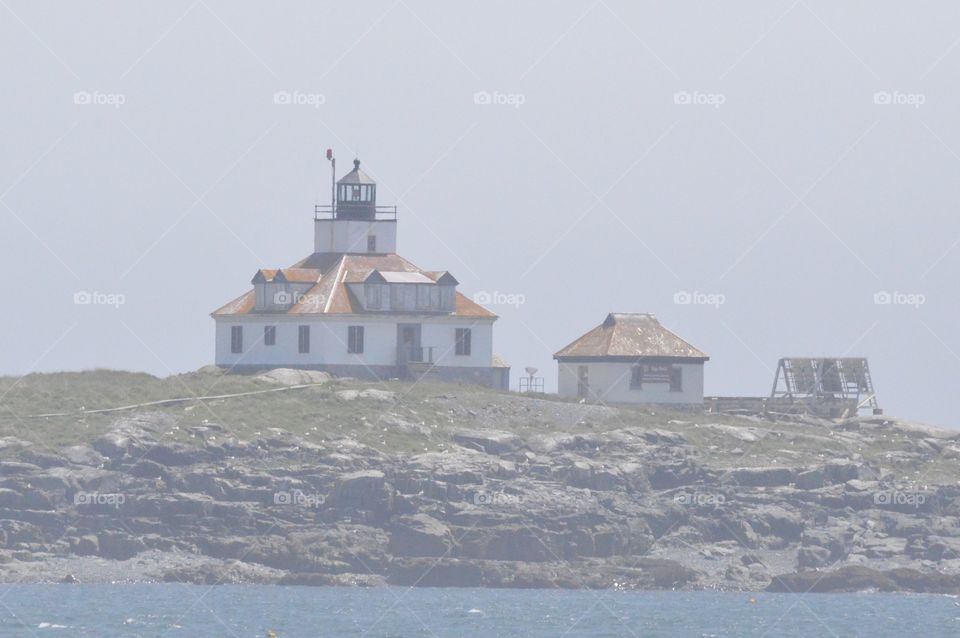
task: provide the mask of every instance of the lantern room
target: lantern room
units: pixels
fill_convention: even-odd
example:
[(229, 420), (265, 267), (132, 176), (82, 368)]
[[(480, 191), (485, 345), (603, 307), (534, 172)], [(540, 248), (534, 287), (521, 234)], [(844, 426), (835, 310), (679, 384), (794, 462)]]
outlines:
[(346, 174), (337, 182), (336, 199), (336, 219), (371, 220), (376, 218), (376, 182), (360, 169), (360, 160), (355, 158), (353, 170)]

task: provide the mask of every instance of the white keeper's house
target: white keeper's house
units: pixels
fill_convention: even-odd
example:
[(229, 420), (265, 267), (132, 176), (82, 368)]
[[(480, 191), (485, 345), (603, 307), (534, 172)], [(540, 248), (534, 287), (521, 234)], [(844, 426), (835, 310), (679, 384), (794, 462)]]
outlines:
[(216, 326), (216, 365), (236, 371), (251, 371), (281, 367), (322, 370), (338, 375), (368, 379), (419, 378), (426, 374), (437, 380), (474, 383), (504, 389), (509, 387), (509, 368), (493, 354), (493, 326), (497, 316), (459, 292), (457, 279), (448, 271), (423, 270), (397, 254), (397, 208), (376, 205), (376, 183), (360, 169), (360, 161), (355, 159), (353, 170), (336, 182), (333, 203), (314, 207), (314, 252), (288, 268), (258, 269), (251, 281), (253, 288), (212, 313)]
[(703, 407), (704, 363), (710, 359), (707, 355), (662, 325), (653, 314), (629, 313), (610, 313), (602, 324), (591, 330), (555, 354), (559, 366), (558, 387), (561, 396), (611, 403), (667, 404)]

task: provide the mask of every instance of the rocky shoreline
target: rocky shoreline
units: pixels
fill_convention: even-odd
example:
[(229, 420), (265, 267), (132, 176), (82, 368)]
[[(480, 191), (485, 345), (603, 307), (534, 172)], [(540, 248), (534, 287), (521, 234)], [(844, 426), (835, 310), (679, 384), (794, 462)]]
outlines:
[[(591, 425), (594, 408), (498, 394), (474, 410), (461, 407), (455, 397), (433, 397), (455, 413), (448, 431), (415, 419), (390, 391), (361, 387), (333, 395), (333, 401), (377, 404), (380, 426), (442, 444), (443, 449), (383, 451), (347, 433), (318, 440), (274, 426), (249, 439), (237, 438), (225, 423), (190, 426), (189, 441), (168, 437), (185, 423), (169, 411), (141, 411), (116, 418), (109, 430), (87, 443), (54, 449), (11, 436), (3, 438), (4, 461), (0, 461), (0, 582), (118, 582), (265, 583), (288, 585), (536, 587), (818, 592), (874, 590), (960, 594), (959, 434), (877, 416), (840, 421), (744, 419), (715, 423), (716, 415), (694, 414), (665, 420), (624, 412), (611, 427)], [(538, 410), (569, 410), (574, 426), (532, 430), (509, 426)], [(934, 461), (954, 471), (954, 480), (926, 480), (920, 469)], [(732, 464), (719, 450), (743, 451), (741, 464)], [(833, 441), (849, 452), (817, 446), (818, 438)]]

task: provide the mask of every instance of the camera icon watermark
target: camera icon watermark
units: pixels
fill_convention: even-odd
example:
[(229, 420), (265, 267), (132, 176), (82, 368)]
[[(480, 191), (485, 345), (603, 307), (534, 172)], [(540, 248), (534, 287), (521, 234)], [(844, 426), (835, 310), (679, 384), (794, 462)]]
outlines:
[(688, 105), (705, 106), (709, 106), (718, 109), (726, 102), (726, 96), (722, 93), (711, 93), (696, 91), (688, 91), (682, 90), (674, 93), (673, 98), (674, 104), (684, 106)]
[(526, 303), (526, 298), (524, 294), (520, 293), (508, 293), (497, 291), (479, 291), (472, 296), (472, 300), (476, 303), (483, 306), (490, 306), (494, 305), (501, 306), (509, 306), (517, 308)]
[(479, 491), (474, 493), (473, 498), (473, 504), (480, 506), (520, 506), (523, 502), (523, 498), (519, 495), (507, 494), (500, 492), (495, 492)]
[(921, 293), (911, 293), (896, 291), (888, 291), (882, 290), (874, 293), (873, 300), (875, 305), (887, 305), (910, 306), (918, 308), (926, 303), (926, 296)]
[(698, 507), (709, 506), (717, 506), (725, 504), (727, 498), (722, 494), (698, 492), (684, 493), (677, 494), (673, 497), (675, 502), (681, 505)]
[(325, 295), (320, 294), (306, 293), (295, 291), (287, 291), (283, 290), (276, 292), (273, 296), (273, 304), (280, 306), (291, 306), (299, 304), (323, 304), (325, 301)]
[(127, 501), (124, 494), (120, 493), (81, 492), (74, 494), (74, 505), (78, 507), (89, 506), (110, 506), (118, 508)]
[(879, 506), (906, 506), (918, 508), (925, 504), (927, 499), (926, 494), (916, 490), (905, 491), (893, 490), (887, 490), (874, 493), (874, 503)]
[(710, 306), (717, 308), (726, 303), (726, 296), (720, 293), (710, 293), (695, 291), (679, 290), (673, 294), (673, 302), (677, 305), (695, 305)]
[(326, 103), (326, 99), (325, 95), (318, 93), (295, 90), (291, 91), (282, 90), (274, 93), (273, 98), (274, 104), (284, 106), (308, 106), (319, 109), (320, 106)]
[(873, 102), (877, 105), (909, 106), (918, 109), (926, 103), (926, 95), (922, 93), (907, 93), (896, 90), (892, 91), (887, 91), (878, 91), (873, 94)]
[(126, 298), (124, 294), (120, 293), (109, 293), (97, 291), (92, 291), (80, 290), (73, 293), (73, 303), (76, 305), (94, 305), (111, 306), (118, 308), (126, 303)]
[(126, 103), (126, 96), (121, 93), (110, 93), (98, 91), (80, 91), (73, 94), (73, 104), (81, 106), (111, 106), (118, 109)]
[(474, 93), (473, 98), (474, 104), (481, 105), (510, 106), (514, 108), (518, 108), (527, 102), (525, 94), (519, 93), (508, 93), (497, 91), (491, 91), (482, 90)]
[(292, 506), (308, 508), (316, 508), (320, 507), (325, 503), (326, 497), (321, 494), (307, 494), (300, 490), (295, 489), (288, 491), (279, 491), (274, 494), (273, 499), (274, 505), (288, 506)]

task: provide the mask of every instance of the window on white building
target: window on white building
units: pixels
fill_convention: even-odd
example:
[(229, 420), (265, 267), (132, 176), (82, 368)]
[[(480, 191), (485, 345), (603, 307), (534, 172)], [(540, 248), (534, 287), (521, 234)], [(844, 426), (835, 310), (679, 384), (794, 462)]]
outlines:
[(376, 252), (376, 235), (368, 235), (367, 238), (367, 252)]
[(416, 304), (418, 308), (430, 308), (430, 291), (432, 286), (428, 284), (417, 285), (416, 297)]
[(264, 344), (267, 346), (274, 346), (276, 343), (276, 326), (264, 326)]
[(243, 349), (243, 326), (231, 326), (231, 353), (242, 353)]
[(637, 365), (632, 367), (631, 373), (630, 389), (642, 390), (643, 376), (643, 369), (641, 365)]
[(378, 284), (365, 284), (364, 289), (365, 287), (366, 305), (367, 309), (381, 309), (381, 286)]
[(672, 367), (670, 373), (670, 392), (682, 392), (682, 368), (678, 367)]
[(364, 326), (348, 326), (348, 353), (360, 354), (364, 352)]
[(471, 347), (472, 333), (471, 329), (463, 328), (457, 328), (455, 338), (456, 338), (455, 355), (468, 356), (471, 354)]
[(310, 353), (310, 326), (299, 326), (298, 335), (298, 353)]

